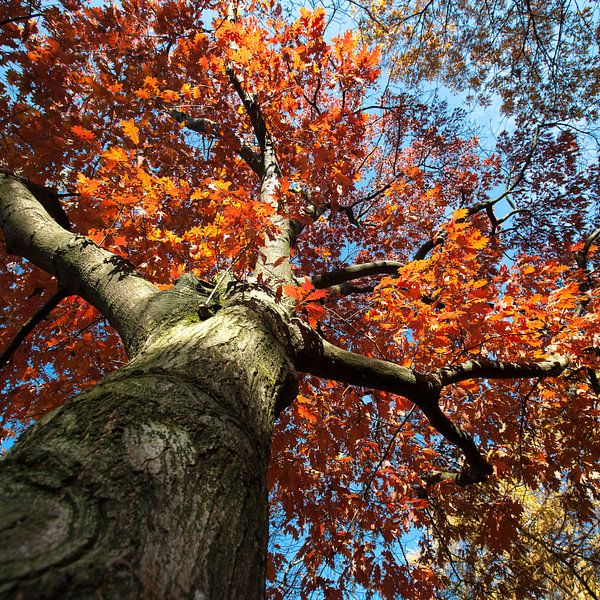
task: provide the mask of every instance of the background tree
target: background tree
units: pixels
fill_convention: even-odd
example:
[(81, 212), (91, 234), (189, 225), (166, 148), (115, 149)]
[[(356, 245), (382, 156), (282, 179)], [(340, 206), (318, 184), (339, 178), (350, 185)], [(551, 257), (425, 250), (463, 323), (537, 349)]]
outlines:
[[(572, 507), (580, 505), (579, 491), (562, 488), (555, 491), (542, 488), (533, 490), (521, 484), (507, 480), (494, 487), (491, 497), (485, 498), (480, 494), (472, 498), (477, 507), (472, 514), (451, 514), (434, 506), (432, 511), (437, 532), (447, 543), (444, 564), (452, 584), (447, 591), (448, 597), (455, 598), (487, 597), (494, 598), (597, 598), (600, 591), (598, 584), (598, 531), (596, 525), (581, 520), (577, 511), (573, 512)], [(492, 538), (483, 530), (490, 525), (477, 515), (487, 513), (488, 507), (499, 501), (514, 506), (503, 528), (496, 528), (496, 537)], [(481, 539), (488, 539), (487, 543), (481, 543)]]
[(457, 90), (468, 92), (486, 105), (499, 96), (505, 113), (519, 115), (529, 121), (535, 120), (597, 131), (599, 98), (598, 77), (598, 3), (572, 0), (496, 0), (482, 4), (465, 0), (395, 0), (391, 2), (354, 3), (367, 34), (382, 43), (388, 54), (392, 76), (418, 85), (425, 80), (442, 82)]
[[(440, 567), (450, 552), (432, 510), (486, 522), (476, 542), (500, 554), (511, 545), (510, 535), (491, 543), (527, 502), (518, 495), (507, 501), (503, 478), (540, 490), (574, 489), (573, 516), (592, 523), (598, 492), (598, 167), (571, 130), (528, 121), (491, 156), (481, 153), (462, 112), (380, 82), (379, 52), (351, 33), (328, 37), (325, 11), (302, 9), (290, 19), (276, 2), (240, 7), (228, 4), (136, 1), (98, 6), (69, 1), (50, 5), (8, 2), (2, 25), (3, 141), (0, 218), (8, 253), (2, 266), (3, 426), (8, 436), (50, 413), (25, 433), (3, 460), (0, 485), (3, 537), (1, 583), (4, 595), (80, 597), (259, 597), (267, 575), (270, 596), (373, 594), (429, 598), (452, 581)], [(439, 538), (423, 537), (421, 551), (405, 552), (406, 535), (420, 529)], [(272, 553), (266, 562), (268, 455)]]

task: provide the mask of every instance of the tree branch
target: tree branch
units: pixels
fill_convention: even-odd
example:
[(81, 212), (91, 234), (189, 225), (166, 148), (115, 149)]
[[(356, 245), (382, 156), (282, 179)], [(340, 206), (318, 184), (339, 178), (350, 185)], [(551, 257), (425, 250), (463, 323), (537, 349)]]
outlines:
[(366, 263), (355, 264), (330, 271), (313, 276), (311, 280), (316, 289), (320, 289), (327, 288), (360, 278), (384, 274), (397, 275), (398, 271), (403, 265), (401, 262), (383, 260)]
[(320, 377), (332, 379), (353, 385), (386, 391), (404, 396), (417, 404), (421, 402), (420, 398), (428, 397), (433, 393), (435, 386), (427, 377), (408, 368), (383, 360), (368, 357), (344, 350), (311, 332), (310, 341), (298, 355), (298, 369)]
[[(276, 192), (279, 187), (279, 179), (281, 172), (277, 159), (274, 143), (269, 133), (264, 116), (254, 93), (244, 89), (244, 79), (236, 73), (233, 66), (229, 65), (226, 70), (230, 81), (235, 91), (240, 99), (249, 118), (260, 148), (261, 169), (260, 174), (261, 178), (260, 197), (262, 201), (272, 206), (275, 211), (279, 211), (281, 207), (276, 197)], [(290, 282), (294, 280), (290, 259), (290, 250), (299, 234), (299, 225), (277, 212), (270, 219), (276, 234), (270, 238), (268, 233), (263, 244), (259, 251), (254, 273), (261, 280), (279, 283)], [(236, 12), (234, 6), (230, 4), (229, 17), (231, 21), (235, 19)]]
[(355, 294), (369, 294), (374, 291), (376, 286), (372, 284), (371, 285), (357, 286), (347, 282), (341, 284), (332, 286), (329, 288), (330, 292), (330, 297), (342, 297)]
[(39, 323), (49, 316), (49, 315), (68, 294), (60, 288), (52, 294), (39, 308), (22, 326), (6, 347), (0, 354), (0, 371), (11, 359), (14, 354), (30, 332), (32, 332)]
[(580, 301), (579, 306), (576, 312), (576, 316), (580, 316), (586, 309), (592, 298), (591, 292), (594, 288), (593, 271), (590, 271), (588, 263), (588, 255), (591, 248), (596, 239), (600, 236), (600, 228), (596, 228), (584, 241), (584, 245), (575, 255), (575, 262), (585, 275), (585, 280), (580, 286), (580, 291), (585, 294), (585, 298)]
[(420, 408), (432, 427), (448, 441), (461, 450), (465, 457), (467, 464), (463, 472), (454, 475), (456, 483), (463, 485), (485, 481), (494, 470), (485, 459), (470, 436), (453, 423), (444, 413), (439, 406), (440, 387), (436, 379), (387, 361), (367, 357), (343, 350), (312, 333), (302, 337), (308, 342), (296, 356), (296, 366), (299, 371), (353, 385), (385, 391), (406, 397)]
[(545, 377), (557, 376), (563, 372), (569, 363), (568, 357), (556, 355), (541, 361), (519, 362), (513, 362), (484, 359), (470, 360), (452, 367), (445, 367), (437, 370), (434, 376), (439, 382), (442, 387), (462, 381), (475, 378), (498, 379)]
[[(539, 127), (536, 127), (531, 147), (525, 160), (517, 176), (513, 181), (508, 183), (506, 190), (501, 194), (495, 198), (479, 202), (467, 208), (467, 215), (456, 222), (463, 222), (469, 217), (482, 211), (486, 211), (492, 226), (492, 234), (495, 234), (497, 227), (515, 213), (520, 211), (509, 197), (525, 177), (526, 171), (533, 157), (538, 143)], [(445, 236), (443, 234), (425, 241), (417, 251), (413, 260), (424, 260), (434, 247), (444, 242)], [(496, 217), (493, 210), (494, 206), (504, 199), (505, 197), (513, 210), (513, 211), (499, 221)]]
[(243, 142), (231, 132), (224, 132), (215, 121), (205, 118), (193, 118), (182, 112), (177, 110), (169, 111), (170, 116), (179, 123), (183, 123), (186, 127), (192, 131), (217, 138), (231, 143), (232, 147), (236, 152), (260, 178), (263, 174), (263, 168), (261, 156), (249, 145)]
[(25, 15), (12, 17), (4, 19), (0, 21), (0, 28), (8, 24), (13, 23), (20, 21), (26, 21), (34, 18), (43, 17), (45, 13), (33, 13)]
[(243, 81), (235, 72), (231, 65), (226, 71), (233, 87), (241, 101), (249, 117), (256, 137), (263, 154), (265, 150), (268, 136), (269, 137), (264, 117), (253, 93), (244, 90), (243, 85)]
[(45, 271), (57, 278), (60, 287), (67, 292), (79, 295), (99, 310), (119, 333), (129, 353), (135, 352), (152, 327), (146, 308), (148, 301), (159, 293), (154, 286), (136, 273), (129, 262), (99, 247), (88, 238), (69, 232), (56, 222), (38, 199), (34, 186), (29, 187), (16, 177), (0, 172), (0, 226), (3, 230), (8, 251), (26, 258)]
[(367, 357), (344, 350), (328, 342), (311, 331), (303, 334), (304, 345), (296, 355), (296, 366), (299, 371), (353, 385), (385, 391), (406, 397), (421, 409), (432, 427), (454, 446), (461, 450), (466, 460), (465, 468), (460, 473), (436, 472), (426, 479), (429, 485), (450, 479), (461, 486), (485, 481), (494, 470), (483, 456), (472, 437), (455, 424), (441, 409), (439, 403), (442, 387), (468, 379), (484, 377), (489, 379), (527, 378), (557, 376), (563, 372), (569, 363), (568, 358), (558, 355), (549, 357), (545, 360), (525, 362), (512, 362), (483, 359), (467, 361), (460, 365), (439, 369), (429, 376), (384, 360)]

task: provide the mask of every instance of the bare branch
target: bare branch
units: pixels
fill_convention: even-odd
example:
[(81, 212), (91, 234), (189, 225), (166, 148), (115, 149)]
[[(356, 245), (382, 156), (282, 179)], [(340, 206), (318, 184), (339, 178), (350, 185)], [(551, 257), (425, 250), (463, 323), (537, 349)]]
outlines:
[(25, 15), (12, 17), (0, 21), (0, 28), (8, 24), (17, 22), (22, 21), (27, 21), (34, 18), (43, 17), (45, 13), (33, 13)]
[(569, 364), (568, 357), (556, 355), (541, 361), (513, 362), (484, 359), (470, 360), (456, 366), (439, 369), (434, 375), (442, 387), (448, 385), (473, 378), (502, 379), (548, 377), (560, 375)]
[(397, 275), (398, 269), (404, 265), (400, 262), (384, 260), (352, 265), (316, 275), (311, 278), (313, 285), (318, 289), (327, 288), (365, 277), (370, 277), (384, 274)]
[(0, 354), (0, 370), (12, 359), (12, 357), (26, 337), (34, 330), (36, 326), (50, 315), (50, 314), (67, 295), (64, 290), (59, 288), (39, 307), (35, 314), (30, 317), (21, 327), (4, 350)]
[[(524, 179), (526, 171), (532, 160), (537, 147), (540, 127), (536, 127), (531, 145), (527, 156), (523, 162), (520, 170), (515, 179), (509, 182), (504, 192), (495, 198), (479, 202), (467, 208), (467, 215), (457, 221), (462, 223), (467, 218), (485, 210), (492, 226), (492, 234), (495, 234), (497, 227), (515, 213), (521, 212), (510, 198), (516, 188)], [(422, 260), (438, 245), (444, 242), (445, 237), (443, 234), (425, 241), (417, 251), (413, 260)], [(513, 211), (502, 219), (497, 219), (493, 210), (494, 206), (506, 198)]]
[[(512, 191), (513, 187), (496, 198), (477, 203), (467, 208), (467, 214), (463, 217), (457, 219), (457, 222), (464, 222), (469, 217), (485, 210), (491, 222), (493, 230), (502, 222), (497, 220), (493, 212), (493, 207)], [(413, 260), (424, 260), (431, 251), (438, 245), (442, 244), (446, 237), (443, 233), (426, 241), (419, 248), (414, 256)]]
[(535, 128), (531, 146), (525, 159), (522, 163), (521, 167), (516, 177), (513, 181), (509, 181), (506, 190), (491, 203), (495, 204), (506, 198), (512, 209), (516, 209), (517, 207), (510, 197), (516, 188), (524, 179), (527, 170), (530, 165), (536, 150), (539, 139), (540, 127), (538, 124)]

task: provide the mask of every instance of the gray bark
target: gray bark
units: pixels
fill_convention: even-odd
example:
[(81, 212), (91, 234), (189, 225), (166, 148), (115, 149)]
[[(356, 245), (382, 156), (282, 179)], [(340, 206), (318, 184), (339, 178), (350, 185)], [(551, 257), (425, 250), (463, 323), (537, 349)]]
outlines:
[(0, 598), (191, 598), (196, 599), (263, 598), (268, 516), (265, 478), (273, 420), (278, 409), (291, 401), (296, 391), (296, 373), (277, 332), (277, 314), (256, 301), (229, 304), (204, 322), (193, 315), (157, 332), (128, 365), (40, 421), (19, 440), (0, 467)]
[(59, 225), (21, 180), (0, 172), (0, 226), (3, 231), (8, 251), (26, 258), (45, 271), (57, 278), (61, 287), (71, 293), (79, 295), (97, 308), (118, 331), (129, 353), (135, 352), (147, 334), (156, 324), (148, 320), (147, 304), (158, 292), (156, 287), (138, 275), (127, 261), (99, 247), (86, 237), (72, 233)]

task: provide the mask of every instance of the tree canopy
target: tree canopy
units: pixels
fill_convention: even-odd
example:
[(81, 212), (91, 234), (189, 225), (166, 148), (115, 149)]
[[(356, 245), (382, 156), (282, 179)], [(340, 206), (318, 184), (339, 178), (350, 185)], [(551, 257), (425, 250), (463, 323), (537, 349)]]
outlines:
[[(435, 597), (462, 585), (476, 594), (504, 593), (503, 581), (518, 572), (517, 592), (535, 597), (576, 580), (577, 591), (598, 598), (600, 303), (599, 290), (600, 178), (595, 131), (598, 106), (597, 17), (592, 6), (566, 2), (495, 2), (480, 11), (478, 2), (377, 2), (357, 8), (361, 29), (330, 33), (337, 13), (269, 0), (237, 4), (213, 0), (125, 0), (118, 2), (2, 0), (0, 77), (1, 169), (22, 181), (58, 223), (121, 258), (142, 277), (164, 291), (186, 272), (216, 283), (230, 277), (263, 285), (325, 341), (325, 357), (302, 376), (298, 398), (280, 415), (273, 438), (269, 476), (271, 515), (268, 597)], [(4, 436), (9, 438), (128, 361), (122, 340), (103, 312), (82, 299), (86, 290), (61, 288), (54, 277), (22, 257), (26, 243), (5, 233), (7, 249), (1, 262), (0, 371), (5, 398), (0, 415)], [(492, 146), (473, 132), (468, 113), (416, 84), (440, 77), (452, 87), (500, 98), (513, 123)], [(558, 557), (541, 578), (530, 575), (550, 554)], [(483, 561), (495, 567), (486, 584)]]

